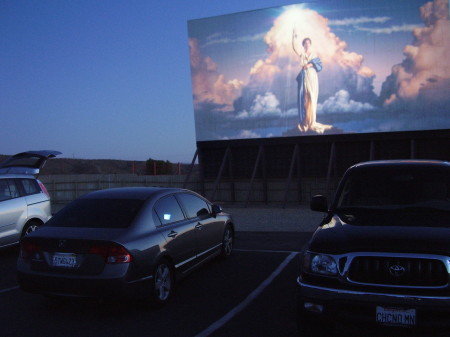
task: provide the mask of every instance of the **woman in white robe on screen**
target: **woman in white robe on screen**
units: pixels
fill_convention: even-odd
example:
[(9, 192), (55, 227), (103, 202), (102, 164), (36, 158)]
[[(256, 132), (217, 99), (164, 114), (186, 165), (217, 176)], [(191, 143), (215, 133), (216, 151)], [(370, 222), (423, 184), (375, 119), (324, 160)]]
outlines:
[(310, 38), (305, 38), (302, 42), (303, 50), (299, 51), (296, 47), (297, 34), (293, 30), (292, 45), (294, 51), (299, 57), (301, 69), (296, 79), (298, 83), (298, 94), (297, 99), (299, 118), (298, 129), (302, 132), (313, 131), (317, 133), (324, 133), (324, 131), (331, 128), (331, 126), (322, 124), (316, 122), (316, 114), (319, 90), (319, 82), (317, 73), (322, 70), (322, 64), (320, 59), (312, 49), (312, 42)]

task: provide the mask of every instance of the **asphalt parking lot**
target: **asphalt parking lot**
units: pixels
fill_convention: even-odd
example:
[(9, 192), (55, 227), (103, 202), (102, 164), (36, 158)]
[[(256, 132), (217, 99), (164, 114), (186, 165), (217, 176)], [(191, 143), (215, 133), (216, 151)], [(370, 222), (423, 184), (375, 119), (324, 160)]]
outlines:
[(23, 292), (18, 288), (15, 273), (15, 265), (18, 252), (17, 247), (0, 251), (0, 286), (1, 336), (180, 336), (296, 336), (295, 313), (295, 279), (298, 262), (297, 252), (312, 234), (299, 232), (237, 232), (236, 237), (236, 249), (230, 258), (223, 261), (217, 260), (192, 273), (178, 284), (175, 295), (167, 306), (160, 309), (150, 309), (126, 302), (106, 303), (95, 301), (73, 301), (55, 302), (40, 296)]
[[(315, 215), (310, 215), (304, 210), (293, 209), (269, 211), (265, 209), (258, 210), (234, 209), (237, 230), (235, 248), (229, 259), (212, 261), (194, 272), (177, 284), (174, 296), (167, 305), (159, 309), (149, 309), (132, 302), (104, 302), (89, 300), (51, 301), (41, 296), (23, 292), (19, 289), (16, 278), (17, 247), (0, 250), (0, 337), (16, 336), (38, 337), (57, 336), (110, 336), (207, 337), (271, 337), (298, 336), (295, 319), (295, 297), (298, 262), (298, 253), (311, 236), (318, 220)], [(345, 337), (356, 336), (413, 336), (409, 331), (385, 331), (353, 330), (347, 326), (338, 331), (336, 335)], [(422, 337), (449, 336), (445, 333), (420, 335)], [(251, 216), (252, 211), (260, 216)]]

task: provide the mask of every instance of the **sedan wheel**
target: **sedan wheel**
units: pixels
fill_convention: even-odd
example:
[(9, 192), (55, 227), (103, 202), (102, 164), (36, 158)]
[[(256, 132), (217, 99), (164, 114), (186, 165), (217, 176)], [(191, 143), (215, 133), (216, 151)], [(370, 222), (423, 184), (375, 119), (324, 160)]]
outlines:
[(222, 245), (222, 250), (221, 255), (224, 259), (225, 258), (231, 255), (234, 241), (233, 232), (230, 226), (227, 226), (224, 233)]
[(163, 304), (170, 298), (172, 291), (173, 284), (173, 280), (172, 271), (170, 265), (167, 261), (163, 260), (163, 261), (159, 262), (155, 270), (154, 277), (154, 297), (155, 301), (159, 304)]

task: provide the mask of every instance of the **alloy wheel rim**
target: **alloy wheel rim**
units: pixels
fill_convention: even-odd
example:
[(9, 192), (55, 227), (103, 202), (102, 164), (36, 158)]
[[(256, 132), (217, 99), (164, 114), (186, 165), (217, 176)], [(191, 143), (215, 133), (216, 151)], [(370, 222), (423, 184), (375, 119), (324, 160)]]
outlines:
[(155, 277), (155, 288), (158, 299), (162, 301), (166, 300), (169, 297), (171, 288), (171, 282), (170, 271), (167, 265), (163, 264), (162, 264), (158, 266)]
[(230, 230), (227, 230), (224, 237), (224, 250), (226, 255), (227, 255), (231, 254), (233, 241), (232, 235)]

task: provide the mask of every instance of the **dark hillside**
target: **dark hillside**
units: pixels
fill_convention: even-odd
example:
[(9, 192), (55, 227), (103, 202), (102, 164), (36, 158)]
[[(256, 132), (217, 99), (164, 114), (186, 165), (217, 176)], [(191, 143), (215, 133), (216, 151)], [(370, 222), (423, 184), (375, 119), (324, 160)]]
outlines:
[[(153, 175), (155, 171), (146, 172), (146, 161), (140, 161), (115, 160), (107, 159), (80, 159), (56, 158), (48, 161), (41, 171), (41, 175), (68, 174), (133, 174), (143, 175), (148, 174)], [(187, 174), (189, 169), (190, 164), (180, 164), (180, 174)], [(172, 164), (172, 174), (178, 174), (178, 164)], [(0, 155), (0, 162), (8, 158), (10, 156), (4, 155)]]

